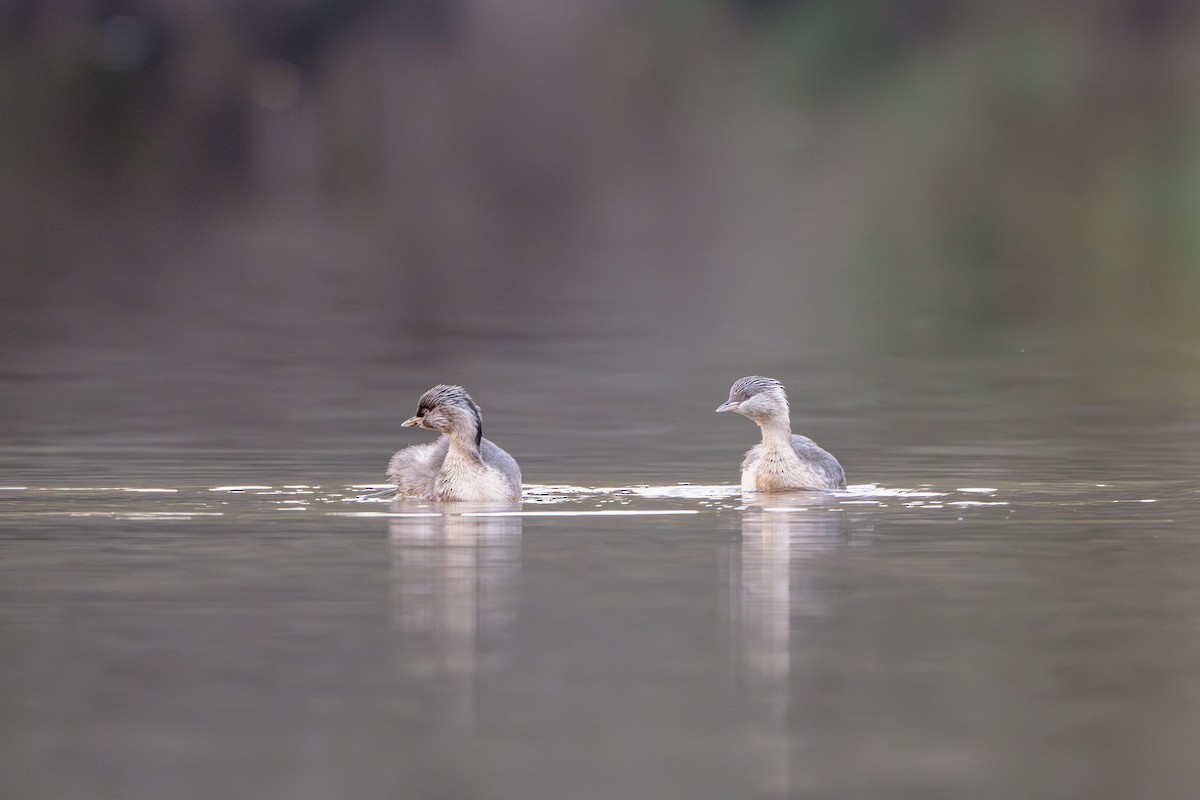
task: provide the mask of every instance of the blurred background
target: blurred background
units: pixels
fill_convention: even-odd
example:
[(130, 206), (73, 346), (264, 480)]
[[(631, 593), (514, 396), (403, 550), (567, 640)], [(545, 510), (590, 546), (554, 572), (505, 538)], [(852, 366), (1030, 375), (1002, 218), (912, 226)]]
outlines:
[[(49, 433), (87, 450), (90, 420), (171, 445), (238, 444), (260, 436), (307, 452), (356, 433), (380, 435), (379, 420), (407, 414), (417, 392), (436, 381), (471, 382), (486, 411), (541, 404), (550, 424), (619, 424), (623, 400), (686, 400), (706, 415), (738, 375), (759, 371), (814, 390), (803, 402), (844, 403), (847, 429), (864, 380), (912, 380), (915, 361), (947, 354), (1052, 352), (1051, 363), (1026, 367), (1078, 374), (1078, 390), (1144, 403), (1195, 402), (1200, 313), (1200, 10), (1181, 0), (1109, 0), (1086, 4), (952, 0), (588, 0), (270, 0), (228, 3), (7, 0), (0, 9), (0, 360), (4, 372), (3, 433), (29, 469)], [(512, 384), (497, 404), (477, 382), (506, 382)], [(831, 364), (846, 381), (812, 382)]]
[[(1200, 4), (1171, 0), (923, 0), (0, 0), (0, 732), (0, 795), (17, 798), (598, 798), (1192, 798), (1200, 781), (1200, 502)], [(423, 390), (440, 381), (465, 384), (484, 410), (485, 433), (519, 459), (529, 493), (522, 517), (377, 517), (388, 506), (349, 504), (399, 447), (432, 438), (400, 427)], [(839, 457), (855, 492), (761, 500), (736, 492), (739, 460), (758, 434), (747, 421), (713, 413), (736, 377), (757, 372), (787, 384), (795, 426)]]

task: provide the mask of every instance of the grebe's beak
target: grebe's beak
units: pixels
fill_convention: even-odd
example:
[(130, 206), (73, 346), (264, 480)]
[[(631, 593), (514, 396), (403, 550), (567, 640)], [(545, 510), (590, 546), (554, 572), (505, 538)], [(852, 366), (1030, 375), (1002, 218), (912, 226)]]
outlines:
[(424, 427), (422, 423), (422, 418), (414, 416), (406, 420), (401, 423), (401, 427)]
[(729, 400), (724, 403), (715, 409), (715, 413), (719, 413), (734, 410), (739, 406), (739, 403), (732, 400)]

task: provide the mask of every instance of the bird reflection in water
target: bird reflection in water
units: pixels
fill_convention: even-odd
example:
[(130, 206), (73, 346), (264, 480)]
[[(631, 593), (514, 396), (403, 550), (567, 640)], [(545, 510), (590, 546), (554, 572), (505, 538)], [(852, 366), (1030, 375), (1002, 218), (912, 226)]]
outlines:
[(814, 493), (747, 494), (742, 518), (740, 544), (733, 559), (730, 578), (732, 634), (737, 651), (736, 673), (739, 685), (751, 708), (753, 734), (745, 739), (766, 796), (786, 796), (805, 788), (802, 776), (792, 776), (791, 764), (801, 755), (792, 751), (804, 743), (792, 741), (788, 719), (792, 703), (792, 684), (799, 682), (793, 674), (793, 638), (804, 636), (805, 620), (814, 621), (827, 613), (820, 590), (813, 584), (812, 560), (834, 552), (843, 541), (843, 515), (830, 508), (831, 499)]
[(468, 731), (474, 728), (475, 680), (479, 673), (496, 669), (514, 632), (520, 570), (522, 520), (516, 516), (490, 516), (486, 514), (520, 508), (514, 504), (451, 503), (419, 507), (412, 501), (399, 500), (392, 504), (392, 512), (415, 514), (389, 519), (393, 627), (397, 633), (397, 666), (407, 680), (427, 680), (445, 690), (431, 693), (444, 701), (438, 716), (450, 726)]

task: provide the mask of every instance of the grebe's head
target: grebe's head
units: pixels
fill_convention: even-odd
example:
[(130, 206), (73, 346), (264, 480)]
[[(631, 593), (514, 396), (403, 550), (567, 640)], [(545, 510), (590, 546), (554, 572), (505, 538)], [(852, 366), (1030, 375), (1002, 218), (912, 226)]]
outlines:
[(442, 384), (434, 387), (424, 393), (419, 400), (416, 415), (404, 421), (402, 427), (422, 427), (448, 434), (459, 434), (462, 438), (474, 441), (477, 446), (482, 438), (481, 413), (478, 407), (467, 392), (460, 386)]
[(786, 418), (788, 414), (788, 402), (783, 384), (774, 379), (761, 376), (747, 376), (736, 381), (731, 387), (728, 400), (716, 409), (716, 412), (734, 411), (756, 421), (782, 416)]

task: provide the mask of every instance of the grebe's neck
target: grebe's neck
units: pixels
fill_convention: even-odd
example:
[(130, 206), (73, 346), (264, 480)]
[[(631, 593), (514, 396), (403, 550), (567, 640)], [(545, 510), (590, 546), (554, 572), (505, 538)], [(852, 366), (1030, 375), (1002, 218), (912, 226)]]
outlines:
[(448, 458), (475, 463), (481, 461), (480, 449), (482, 438), (481, 425), (477, 419), (474, 425), (466, 426), (457, 426), (447, 433), (450, 441), (448, 453)]
[(759, 426), (762, 433), (762, 439), (764, 447), (780, 447), (791, 451), (791, 438), (792, 434), (789, 415), (785, 414), (777, 414), (754, 420)]

